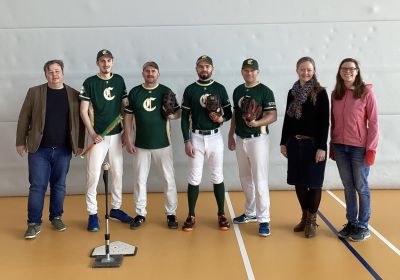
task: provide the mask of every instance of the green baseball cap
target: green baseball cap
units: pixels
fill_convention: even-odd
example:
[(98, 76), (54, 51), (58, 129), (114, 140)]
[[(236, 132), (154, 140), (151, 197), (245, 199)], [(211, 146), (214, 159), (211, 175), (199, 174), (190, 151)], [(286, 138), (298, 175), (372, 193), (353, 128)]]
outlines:
[(113, 58), (113, 57), (112, 53), (108, 50), (107, 49), (104, 49), (100, 50), (97, 54), (97, 60), (101, 57), (105, 55), (110, 57)]
[(210, 57), (206, 55), (203, 55), (199, 57), (196, 62), (196, 65), (200, 63), (202, 61), (204, 61), (213, 66), (213, 62), (211, 58), (212, 57)]
[(247, 68), (251, 68), (255, 70), (259, 70), (259, 66), (257, 60), (251, 58), (247, 58), (249, 59), (244, 60), (242, 65), (242, 69)]

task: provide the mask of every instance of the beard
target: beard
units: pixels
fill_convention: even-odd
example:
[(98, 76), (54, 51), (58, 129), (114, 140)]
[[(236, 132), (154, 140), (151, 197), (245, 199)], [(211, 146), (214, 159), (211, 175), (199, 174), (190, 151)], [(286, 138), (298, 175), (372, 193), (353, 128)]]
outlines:
[(206, 72), (202, 72), (198, 74), (199, 78), (203, 80), (206, 80), (211, 78), (211, 74), (213, 73)]
[(150, 83), (156, 82), (154, 81), (156, 80), (155, 77), (151, 76), (147, 76), (146, 75), (145, 82)]

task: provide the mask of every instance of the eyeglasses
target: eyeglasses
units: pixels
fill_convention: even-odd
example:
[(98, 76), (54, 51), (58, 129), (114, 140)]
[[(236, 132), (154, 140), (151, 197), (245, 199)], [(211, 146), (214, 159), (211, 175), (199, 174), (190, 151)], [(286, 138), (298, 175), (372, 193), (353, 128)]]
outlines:
[(353, 72), (357, 70), (358, 70), (358, 68), (352, 67), (342, 67), (339, 69), (343, 72), (349, 72), (347, 71)]

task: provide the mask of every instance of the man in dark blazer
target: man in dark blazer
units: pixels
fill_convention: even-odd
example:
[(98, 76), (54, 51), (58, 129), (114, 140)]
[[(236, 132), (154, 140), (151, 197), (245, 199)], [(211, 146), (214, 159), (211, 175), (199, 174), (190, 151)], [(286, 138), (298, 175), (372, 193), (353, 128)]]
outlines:
[(65, 84), (63, 71), (64, 65), (61, 60), (50, 60), (44, 66), (45, 76), (48, 82), (44, 84), (30, 88), (21, 109), (17, 125), (16, 142), (16, 150), (21, 157), (28, 152), (29, 180), (30, 184), (28, 202), (28, 227), (24, 236), (27, 240), (35, 238), (40, 232), (44, 199), (48, 184), (50, 183), (50, 194), (49, 219), (56, 230), (63, 231), (67, 228), (61, 219), (66, 188), (65, 181), (69, 168), (72, 152), (76, 155), (80, 154), (84, 146), (84, 126), (79, 114), (79, 92)]

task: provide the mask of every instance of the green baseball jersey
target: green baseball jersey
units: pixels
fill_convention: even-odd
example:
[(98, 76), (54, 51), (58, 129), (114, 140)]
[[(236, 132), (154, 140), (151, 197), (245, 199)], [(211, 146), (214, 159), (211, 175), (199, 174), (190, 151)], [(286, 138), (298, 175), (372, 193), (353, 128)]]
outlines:
[(171, 89), (161, 84), (160, 84), (153, 88), (145, 88), (144, 85), (139, 85), (130, 90), (128, 97), (128, 101), (129, 105), (124, 109), (127, 114), (134, 114), (135, 118), (136, 135), (135, 146), (145, 149), (157, 149), (169, 146), (171, 142), (170, 127), (170, 122), (164, 118), (162, 114), (163, 98), (164, 94)]
[[(117, 74), (114, 74), (108, 79), (101, 78), (97, 75), (91, 76), (84, 81), (79, 97), (82, 100), (91, 102), (93, 109), (93, 114), (92, 119), (94, 131), (98, 134), (103, 133), (110, 123), (120, 114), (122, 105), (122, 100), (127, 97), (127, 93), (125, 83), (122, 77)], [(123, 127), (119, 123), (114, 129), (106, 135), (113, 135), (121, 132)]]
[[(215, 95), (219, 96), (220, 103), (222, 108), (224, 109), (231, 106), (227, 92), (224, 86), (214, 80), (202, 81), (199, 80), (187, 86), (184, 92), (181, 106), (183, 110), (188, 110), (191, 114), (183, 114), (182, 117), (186, 116), (190, 116), (192, 129), (199, 130), (212, 130), (219, 127), (222, 124), (213, 122), (209, 117), (209, 113), (206, 107), (205, 103), (208, 95)], [(183, 134), (186, 141), (189, 137), (189, 132), (182, 129)]]
[(254, 127), (248, 127), (242, 117), (243, 112), (241, 109), (241, 103), (242, 99), (246, 96), (253, 98), (258, 104), (262, 106), (263, 111), (271, 111), (276, 110), (275, 99), (272, 90), (262, 83), (259, 83), (252, 87), (246, 87), (245, 84), (240, 85), (234, 90), (233, 97), (233, 101), (234, 105), (236, 126), (235, 133), (237, 136), (244, 138), (254, 134), (263, 133), (268, 133), (268, 126)]

